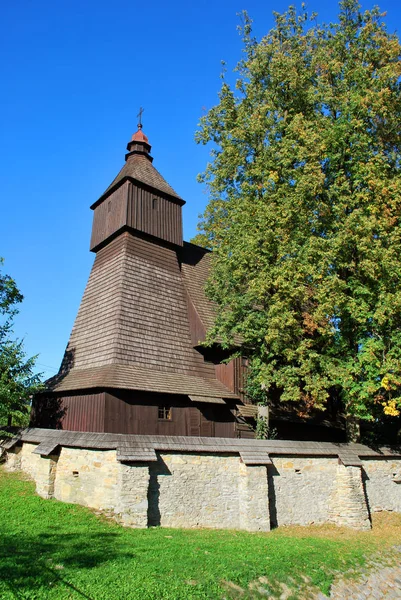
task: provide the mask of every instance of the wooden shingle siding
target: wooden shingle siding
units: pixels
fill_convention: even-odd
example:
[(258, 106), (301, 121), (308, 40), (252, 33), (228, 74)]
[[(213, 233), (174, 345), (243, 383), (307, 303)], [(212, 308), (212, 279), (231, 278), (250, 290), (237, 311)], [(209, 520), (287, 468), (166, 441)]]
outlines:
[(181, 269), (184, 284), (190, 299), (203, 326), (205, 331), (209, 329), (213, 326), (215, 318), (216, 310), (214, 303), (207, 298), (205, 291), (205, 287), (210, 271), (211, 252), (207, 250), (186, 242), (185, 241), (181, 255)]
[[(223, 355), (213, 347), (206, 351), (198, 346), (213, 323), (215, 308), (205, 294), (204, 288), (210, 267), (210, 253), (199, 247), (182, 242), (182, 207), (185, 203), (153, 166), (148, 139), (139, 128), (127, 146), (126, 163), (104, 194), (91, 207), (94, 211), (91, 247), (96, 256), (59, 373), (49, 380), (46, 394), (42, 394), (42, 411), (36, 409), (37, 420), (46, 419), (46, 406), (52, 407), (54, 420), (59, 418), (56, 408), (65, 409), (60, 425), (75, 430), (162, 434), (169, 435), (236, 436), (235, 419), (232, 410), (239, 400), (237, 392), (239, 378), (234, 365), (215, 368), (215, 364)], [(154, 395), (159, 393), (162, 404), (156, 404)]]
[(173, 250), (140, 238), (134, 237), (126, 231), (98, 252), (71, 336), (68, 349), (74, 356), (74, 368), (80, 369), (114, 363), (138, 365), (145, 367), (211, 378), (215, 378), (213, 365), (206, 363), (201, 355), (192, 348), (187, 315), (187, 308), (176, 254)]
[[(205, 291), (211, 268), (212, 253), (208, 250), (184, 241), (183, 247), (180, 253), (180, 259), (183, 282), (194, 308), (206, 332), (213, 327), (215, 320), (217, 307), (214, 301), (210, 300), (207, 296)], [(233, 344), (237, 347), (241, 346), (242, 341), (239, 336), (234, 336)], [(217, 336), (214, 341), (218, 343), (221, 341)]]
[(205, 340), (206, 334), (205, 326), (204, 326), (190, 297), (186, 289), (186, 296), (188, 313), (188, 317), (190, 329), (191, 339), (192, 345), (195, 347)]
[(91, 208), (95, 208), (97, 204), (110, 194), (120, 183), (125, 181), (129, 178), (135, 182), (144, 184), (169, 196), (181, 205), (185, 203), (170, 185), (166, 181), (153, 165), (150, 158), (146, 156), (138, 154), (129, 156), (125, 164), (119, 173), (96, 203), (93, 204)]
[(218, 399), (218, 404), (222, 398), (238, 401), (238, 397), (227, 389), (217, 379), (208, 379), (176, 373), (170, 373), (157, 370), (153, 370), (131, 365), (116, 365), (112, 364), (88, 369), (73, 369), (61, 378), (57, 378), (52, 385), (54, 391), (58, 392), (91, 388), (106, 388), (140, 390), (168, 394), (178, 394), (191, 396), (206, 396)]
[(358, 458), (368, 458), (401, 457), (400, 447), (384, 447), (376, 449), (357, 443), (340, 443), (305, 441), (277, 440), (271, 440), (212, 438), (201, 438), (196, 436), (140, 435), (132, 435), (112, 433), (88, 433), (51, 429), (29, 428), (19, 433), (15, 438), (10, 439), (3, 443), (4, 448), (9, 449), (22, 442), (82, 448), (110, 450), (119, 448), (119, 453), (152, 451), (161, 452), (209, 452), (221, 454), (244, 454), (252, 457), (252, 464), (266, 464), (270, 456), (294, 456), (307, 457), (319, 456), (336, 457), (347, 456), (347, 460), (359, 464)]

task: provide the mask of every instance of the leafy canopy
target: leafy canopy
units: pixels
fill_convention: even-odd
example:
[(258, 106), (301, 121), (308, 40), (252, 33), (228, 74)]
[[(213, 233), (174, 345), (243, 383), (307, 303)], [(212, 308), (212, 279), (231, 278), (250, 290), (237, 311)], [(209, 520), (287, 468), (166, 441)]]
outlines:
[(257, 401), (279, 394), (281, 401), (294, 401), (301, 410), (324, 408), (330, 395), (341, 398), (347, 414), (370, 419), (378, 408), (387, 415), (398, 415), (401, 408), (401, 187), (400, 134), (401, 128), (400, 45), (396, 36), (388, 33), (378, 8), (362, 13), (356, 0), (341, 1), (338, 23), (317, 25), (315, 14), (309, 17), (303, 4), (301, 13), (291, 6), (285, 14), (275, 13), (275, 27), (258, 43), (252, 36), (250, 19), (244, 12), (242, 29), (244, 57), (236, 67), (238, 77), (234, 88), (223, 73), (219, 101), (201, 120), (197, 141), (204, 144), (212, 142), (212, 159), (200, 179), (208, 184), (211, 198), (200, 225), (197, 241), (213, 249), (213, 267), (208, 292), (218, 306), (216, 325), (209, 338), (218, 335), (228, 346), (238, 334), (244, 339), (243, 353), (251, 359), (252, 387)]
[(22, 341), (11, 339), (13, 320), (18, 311), (17, 306), (24, 298), (19, 291), (14, 280), (8, 275), (2, 273), (1, 268), (4, 260), (0, 258), (0, 427), (9, 423), (17, 425), (27, 425), (31, 396), (40, 389), (40, 376), (33, 373), (36, 357), (27, 359), (24, 350)]

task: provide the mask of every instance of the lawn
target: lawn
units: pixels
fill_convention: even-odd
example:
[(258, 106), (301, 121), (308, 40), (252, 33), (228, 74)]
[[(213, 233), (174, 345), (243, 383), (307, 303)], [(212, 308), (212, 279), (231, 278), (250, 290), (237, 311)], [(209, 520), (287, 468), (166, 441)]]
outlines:
[(335, 527), (281, 528), (267, 534), (252, 534), (235, 531), (153, 529), (143, 530), (126, 529), (81, 507), (39, 498), (34, 492), (34, 484), (19, 474), (8, 474), (0, 467), (0, 599), (5, 600), (13, 599), (158, 600), (173, 600), (251, 598), (267, 598), (257, 591), (257, 587), (272, 590), (281, 582), (295, 589), (304, 582), (302, 576), (308, 576), (314, 584), (327, 593), (335, 571), (343, 572), (354, 566), (364, 563), (365, 556), (401, 541), (401, 515), (384, 515), (378, 519), (372, 532), (357, 533)]

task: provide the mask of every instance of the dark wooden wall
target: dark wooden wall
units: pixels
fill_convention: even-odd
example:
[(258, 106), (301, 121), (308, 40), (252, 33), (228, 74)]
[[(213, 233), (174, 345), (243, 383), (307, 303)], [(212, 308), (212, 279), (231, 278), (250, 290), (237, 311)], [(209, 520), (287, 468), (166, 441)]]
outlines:
[(188, 320), (190, 329), (191, 341), (192, 345), (195, 347), (205, 340), (206, 334), (206, 330), (187, 291), (185, 291), (185, 295), (187, 304), (188, 316)]
[(48, 394), (39, 394), (34, 398), (31, 416), (31, 426), (55, 429), (60, 429), (76, 431), (95, 432), (104, 432), (105, 402), (105, 392), (94, 392), (94, 393), (59, 396)]
[(220, 381), (231, 391), (237, 394), (245, 404), (250, 403), (245, 394), (245, 388), (247, 369), (248, 368), (246, 362), (241, 356), (232, 360), (228, 363), (216, 364), (215, 368), (216, 372), (216, 378)]
[(93, 251), (111, 236), (124, 227), (130, 227), (136, 230), (153, 236), (173, 244), (182, 246), (183, 242), (182, 233), (182, 210), (181, 205), (156, 193), (127, 181), (95, 207), (94, 212), (90, 249)]
[(183, 242), (182, 233), (182, 209), (181, 205), (171, 200), (164, 198), (158, 194), (140, 187), (129, 182), (128, 193), (128, 203), (127, 224), (132, 228), (171, 243), (182, 246)]
[(129, 182), (126, 182), (109, 196), (95, 208), (93, 218), (92, 232), (90, 245), (90, 249), (93, 250), (112, 235), (127, 224), (127, 203)]
[[(235, 424), (235, 419), (227, 406), (186, 402), (179, 397), (153, 394), (146, 400), (141, 401), (132, 394), (121, 391), (116, 391), (112, 393), (106, 393), (105, 412), (105, 431), (115, 433), (174, 435), (216, 437), (236, 437)], [(158, 406), (167, 405), (172, 407), (172, 417), (170, 421), (158, 419)]]
[(63, 419), (63, 429), (67, 430), (95, 432), (104, 431), (105, 401), (105, 392), (75, 396), (65, 396), (62, 400), (62, 408), (65, 412)]
[[(38, 406), (46, 407), (43, 411), (33, 410), (31, 426), (53, 428), (75, 431), (103, 432), (129, 434), (170, 435), (213, 437), (237, 437), (236, 421), (229, 407), (225, 405), (201, 403), (195, 404), (181, 396), (132, 392), (121, 390), (111, 392), (48, 397), (45, 405), (43, 398), (37, 402)], [(159, 406), (171, 406), (172, 420), (160, 420), (158, 413)]]

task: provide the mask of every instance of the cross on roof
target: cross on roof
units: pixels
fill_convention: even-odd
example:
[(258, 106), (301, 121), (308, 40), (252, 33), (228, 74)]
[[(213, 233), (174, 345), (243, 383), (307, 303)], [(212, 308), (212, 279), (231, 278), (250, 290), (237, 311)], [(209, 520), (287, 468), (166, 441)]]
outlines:
[(144, 111), (145, 110), (141, 107), (140, 106), (139, 112), (137, 116), (139, 120), (138, 127), (142, 128), (142, 115)]

